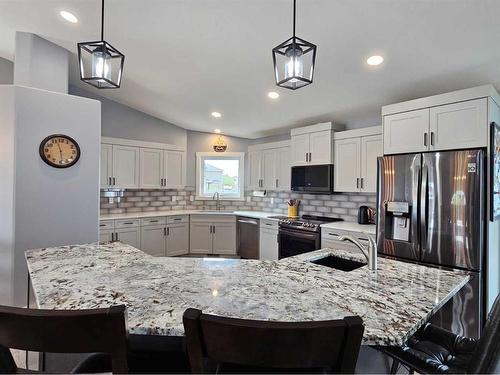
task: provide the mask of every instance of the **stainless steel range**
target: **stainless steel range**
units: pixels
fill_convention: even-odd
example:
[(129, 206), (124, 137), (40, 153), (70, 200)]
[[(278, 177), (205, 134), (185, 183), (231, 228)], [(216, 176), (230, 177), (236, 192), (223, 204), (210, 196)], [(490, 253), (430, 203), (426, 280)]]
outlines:
[(280, 219), (279, 224), (278, 240), (279, 246), (279, 259), (285, 258), (320, 249), (321, 247), (321, 230), (320, 225), (330, 222), (344, 221), (340, 218), (336, 218), (308, 215), (304, 215), (300, 218), (292, 218), (284, 216), (275, 216), (270, 218)]

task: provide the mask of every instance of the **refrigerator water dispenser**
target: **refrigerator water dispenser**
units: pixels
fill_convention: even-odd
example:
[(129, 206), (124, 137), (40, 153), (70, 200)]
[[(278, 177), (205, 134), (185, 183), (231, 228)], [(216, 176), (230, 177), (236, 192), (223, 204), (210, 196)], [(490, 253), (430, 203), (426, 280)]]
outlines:
[(389, 236), (391, 237), (387, 239), (404, 241), (409, 242), (410, 238), (411, 222), (410, 215), (411, 207), (408, 202), (386, 202), (386, 213), (385, 224), (387, 229), (385, 233), (386, 233), (386, 237)]

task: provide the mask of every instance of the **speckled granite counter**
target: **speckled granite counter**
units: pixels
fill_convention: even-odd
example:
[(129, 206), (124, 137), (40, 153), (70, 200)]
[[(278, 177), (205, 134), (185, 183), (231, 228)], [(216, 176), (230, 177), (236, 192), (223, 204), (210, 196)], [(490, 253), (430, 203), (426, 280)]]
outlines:
[(29, 251), (26, 255), (36, 300), (39, 308), (60, 309), (79, 309), (103, 307), (115, 304), (125, 304), (128, 308), (129, 333), (178, 336), (183, 336), (182, 315), (186, 308), (195, 307), (212, 314), (249, 319), (293, 321), (324, 320), (341, 318), (347, 315), (361, 315), (365, 325), (363, 344), (389, 345), (402, 343), (470, 279), (465, 272), (446, 271), (380, 258), (378, 272), (372, 273), (365, 266), (348, 273), (313, 264), (309, 260), (333, 252), (337, 255), (362, 260), (355, 255), (341, 251), (325, 249), (278, 261), (265, 261), (210, 258), (155, 258), (120, 242), (102, 245), (84, 245), (42, 249)]

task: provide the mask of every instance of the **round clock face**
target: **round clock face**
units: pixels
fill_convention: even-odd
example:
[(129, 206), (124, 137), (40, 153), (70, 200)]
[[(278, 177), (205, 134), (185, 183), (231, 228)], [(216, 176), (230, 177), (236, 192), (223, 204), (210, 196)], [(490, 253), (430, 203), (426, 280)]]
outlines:
[(80, 148), (78, 144), (75, 140), (68, 136), (60, 134), (55, 134), (47, 137), (41, 142), (39, 152), (42, 159), (45, 162), (49, 165), (56, 168), (66, 168), (75, 164), (78, 160), (80, 156)]

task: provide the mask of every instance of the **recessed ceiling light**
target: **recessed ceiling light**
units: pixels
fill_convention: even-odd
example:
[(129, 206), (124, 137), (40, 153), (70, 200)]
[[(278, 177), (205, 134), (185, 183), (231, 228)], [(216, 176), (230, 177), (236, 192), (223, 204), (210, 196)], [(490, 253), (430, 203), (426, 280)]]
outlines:
[(214, 111), (214, 112), (211, 113), (212, 116), (216, 118), (219, 118), (223, 115), (219, 112)]
[(219, 129), (214, 129), (214, 133), (219, 134), (221, 133), (221, 130)]
[(68, 11), (67, 11), (64, 10), (60, 11), (60, 16), (65, 20), (71, 23), (77, 23), (78, 21), (77, 17), (72, 13)]
[(277, 99), (279, 97), (279, 93), (275, 92), (269, 92), (268, 95), (269, 98), (273, 99)]
[(376, 66), (381, 64), (384, 60), (383, 56), (375, 55), (374, 56), (370, 56), (367, 60), (367, 64), (372, 66)]

